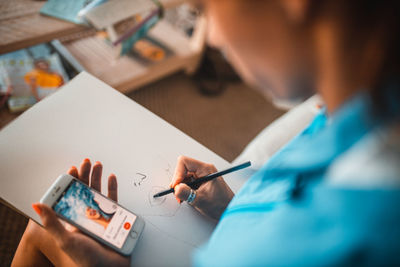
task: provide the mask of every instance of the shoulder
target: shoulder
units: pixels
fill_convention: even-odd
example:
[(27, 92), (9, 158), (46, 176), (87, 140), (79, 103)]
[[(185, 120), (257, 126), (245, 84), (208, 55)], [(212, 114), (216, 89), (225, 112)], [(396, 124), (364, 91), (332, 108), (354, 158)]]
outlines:
[(397, 250), (400, 245), (400, 231), (398, 227), (400, 219), (400, 209), (392, 209), (400, 205), (400, 190), (373, 190), (343, 189), (330, 186), (323, 183), (310, 186), (301, 198), (283, 203), (271, 212), (255, 211), (250, 210), (234, 213), (222, 219), (207, 246), (195, 255), (196, 265), (201, 266), (344, 266), (367, 265), (376, 266), (385, 262), (390, 265), (400, 265), (400, 255)]
[(391, 125), (374, 131), (368, 134), (335, 161), (328, 170), (326, 177), (326, 181), (330, 184), (342, 187), (361, 188), (383, 188), (400, 187), (400, 125), (395, 126)]
[[(330, 166), (323, 181), (315, 181), (310, 183), (299, 198), (280, 202), (272, 209), (263, 209), (246, 206), (231, 213), (221, 219), (208, 244), (195, 255), (195, 265), (200, 266), (252, 266), (257, 265), (270, 266), (343, 266), (366, 265), (377, 266), (383, 263), (399, 266), (400, 260), (398, 249), (400, 245), (400, 209), (394, 208), (400, 206), (400, 127), (390, 126), (369, 133), (337, 159)], [(252, 192), (251, 196), (262, 198)]]

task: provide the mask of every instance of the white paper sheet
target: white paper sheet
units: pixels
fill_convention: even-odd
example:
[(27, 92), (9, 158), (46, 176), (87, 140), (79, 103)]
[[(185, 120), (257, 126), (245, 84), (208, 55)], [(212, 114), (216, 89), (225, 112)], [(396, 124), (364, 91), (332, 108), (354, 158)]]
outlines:
[[(0, 168), (1, 172), (0, 189), (0, 197), (38, 222), (38, 217), (31, 208), (31, 204), (38, 201), (57, 177), (73, 165), (78, 165), (86, 157), (104, 164), (102, 189), (106, 193), (107, 177), (112, 172), (117, 175), (119, 187), (119, 203), (145, 219), (146, 225), (142, 237), (134, 251), (131, 265), (140, 266), (190, 266), (191, 253), (209, 238), (215, 226), (213, 222), (205, 218), (185, 203), (179, 205), (173, 195), (169, 195), (163, 203), (150, 203), (149, 194), (155, 190), (168, 186), (173, 173), (177, 157), (184, 155), (215, 164), (218, 169), (228, 168), (229, 163), (194, 140), (133, 101), (92, 76), (83, 72), (57, 92), (33, 107), (0, 132)], [(246, 180), (241, 172), (228, 175), (225, 179), (235, 192)]]

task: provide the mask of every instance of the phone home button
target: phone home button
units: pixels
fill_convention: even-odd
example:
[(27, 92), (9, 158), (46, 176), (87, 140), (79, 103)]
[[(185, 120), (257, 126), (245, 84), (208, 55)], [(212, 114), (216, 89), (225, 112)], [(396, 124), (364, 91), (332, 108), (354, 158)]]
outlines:
[(137, 232), (133, 231), (132, 232), (131, 230), (130, 235), (133, 239), (136, 239), (138, 236)]

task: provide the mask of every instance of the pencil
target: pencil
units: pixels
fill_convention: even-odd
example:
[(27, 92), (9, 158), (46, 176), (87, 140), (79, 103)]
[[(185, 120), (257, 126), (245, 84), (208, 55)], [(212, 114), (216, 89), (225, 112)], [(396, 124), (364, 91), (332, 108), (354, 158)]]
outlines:
[[(225, 170), (214, 173), (201, 177), (200, 177), (195, 180), (191, 182), (186, 183), (189, 187), (193, 188), (197, 188), (202, 184), (206, 182), (210, 181), (220, 176), (234, 172), (250, 166), (251, 166), (251, 162), (249, 161), (239, 165), (229, 168)], [(174, 193), (174, 188), (170, 188), (170, 189), (160, 192), (154, 195), (153, 198), (155, 198), (163, 196), (172, 193)]]

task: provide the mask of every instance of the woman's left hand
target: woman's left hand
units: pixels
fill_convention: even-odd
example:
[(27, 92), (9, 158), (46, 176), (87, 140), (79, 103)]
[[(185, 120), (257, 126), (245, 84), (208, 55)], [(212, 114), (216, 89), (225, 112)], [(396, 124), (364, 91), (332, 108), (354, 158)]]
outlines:
[[(76, 230), (70, 231), (63, 226), (55, 213), (51, 208), (44, 204), (37, 203), (32, 206), (41, 218), (44, 227), (64, 252), (79, 266), (128, 266), (130, 262), (129, 258), (121, 255), (99, 243), (93, 239)], [(81, 165), (79, 172), (76, 167), (71, 167), (69, 174), (77, 178), (86, 184), (98, 191), (101, 192), (102, 163), (96, 162), (92, 169), (90, 159), (85, 159)], [(108, 196), (115, 201), (117, 201), (117, 181), (115, 175), (111, 174), (108, 179)]]

